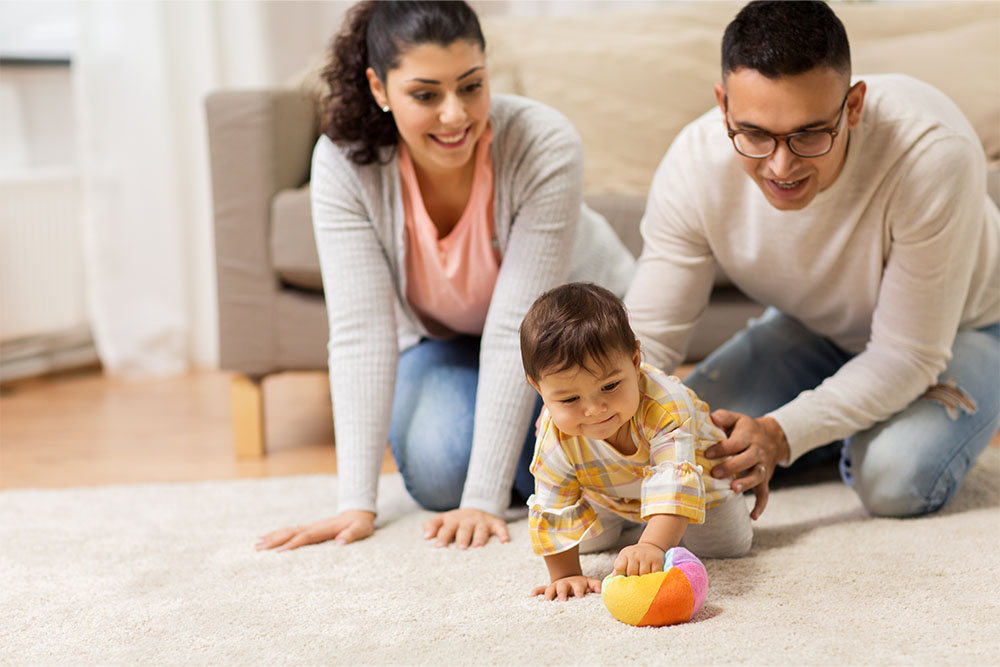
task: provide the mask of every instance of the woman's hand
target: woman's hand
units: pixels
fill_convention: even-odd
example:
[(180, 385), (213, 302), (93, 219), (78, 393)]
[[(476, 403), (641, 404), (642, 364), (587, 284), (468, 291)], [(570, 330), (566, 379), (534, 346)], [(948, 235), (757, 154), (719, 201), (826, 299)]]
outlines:
[(358, 510), (350, 510), (341, 513), (334, 517), (321, 520), (302, 526), (297, 526), (279, 529), (260, 538), (256, 545), (257, 550), (273, 549), (284, 551), (306, 545), (318, 543), (333, 539), (335, 544), (342, 545), (368, 537), (373, 534), (375, 514), (371, 512)]
[(789, 459), (790, 451), (784, 432), (775, 419), (769, 417), (753, 418), (746, 415), (725, 410), (716, 410), (711, 415), (712, 421), (725, 432), (727, 438), (707, 449), (705, 455), (710, 458), (732, 457), (713, 468), (712, 475), (717, 478), (734, 477), (731, 487), (737, 494), (753, 487), (756, 499), (750, 518), (756, 520), (763, 513), (768, 500), (770, 479), (778, 462)]
[(436, 539), (434, 547), (447, 547), (453, 540), (459, 550), (471, 547), (483, 547), (493, 534), (503, 543), (510, 541), (506, 521), (496, 516), (476, 509), (461, 508), (439, 514), (424, 523), (424, 539)]
[(549, 601), (556, 599), (560, 601), (565, 601), (570, 597), (582, 598), (588, 593), (601, 593), (601, 582), (582, 575), (573, 575), (555, 580), (548, 585), (539, 586), (532, 590), (531, 596), (544, 595), (545, 599)]

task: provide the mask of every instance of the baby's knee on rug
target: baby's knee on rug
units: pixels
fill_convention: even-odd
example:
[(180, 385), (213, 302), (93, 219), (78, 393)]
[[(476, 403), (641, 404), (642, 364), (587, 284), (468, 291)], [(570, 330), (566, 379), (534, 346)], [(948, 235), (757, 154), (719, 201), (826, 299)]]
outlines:
[(681, 546), (686, 548), (700, 558), (716, 558), (720, 559), (735, 558), (740, 558), (748, 555), (752, 547), (753, 537), (752, 530), (738, 532), (725, 536), (721, 536), (711, 540), (697, 539), (690, 539), (687, 535), (681, 542)]
[(706, 523), (689, 525), (681, 542), (682, 546), (701, 558), (738, 558), (748, 555), (752, 547), (753, 539), (753, 529), (744, 498), (740, 495), (733, 495), (729, 499), (707, 511)]

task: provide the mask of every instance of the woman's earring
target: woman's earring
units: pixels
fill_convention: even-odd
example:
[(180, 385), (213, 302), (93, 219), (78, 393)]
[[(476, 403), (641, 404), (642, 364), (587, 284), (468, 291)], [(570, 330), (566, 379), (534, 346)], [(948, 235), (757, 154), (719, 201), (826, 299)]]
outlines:
[(390, 107), (386, 104), (381, 107), (381, 111), (385, 113), (388, 113), (390, 109)]

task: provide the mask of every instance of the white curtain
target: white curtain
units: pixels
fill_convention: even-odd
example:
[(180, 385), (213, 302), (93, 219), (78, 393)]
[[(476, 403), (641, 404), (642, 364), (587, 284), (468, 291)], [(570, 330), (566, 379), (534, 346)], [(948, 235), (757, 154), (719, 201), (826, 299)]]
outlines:
[(344, 3), (285, 2), (186, 2), (135, 0), (128, 2), (82, 2), (77, 5), (78, 38), (73, 70), (82, 190), (82, 216), (88, 304), (97, 351), (107, 372), (127, 378), (179, 374), (194, 366), (217, 366), (217, 324), (210, 180), (203, 106), (205, 95), (216, 89), (274, 86), (317, 57), (338, 26)]

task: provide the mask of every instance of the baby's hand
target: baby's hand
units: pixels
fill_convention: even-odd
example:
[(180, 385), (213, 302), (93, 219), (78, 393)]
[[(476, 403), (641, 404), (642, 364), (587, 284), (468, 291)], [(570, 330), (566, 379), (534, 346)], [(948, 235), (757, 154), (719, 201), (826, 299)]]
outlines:
[(532, 590), (531, 596), (544, 595), (545, 599), (549, 601), (556, 600), (565, 601), (571, 596), (581, 598), (588, 593), (599, 593), (601, 589), (601, 582), (582, 575), (574, 575), (559, 579), (546, 586), (539, 586)]
[(652, 544), (646, 543), (640, 543), (622, 549), (614, 563), (614, 574), (631, 576), (648, 574), (654, 572), (662, 571), (665, 554), (664, 550)]

